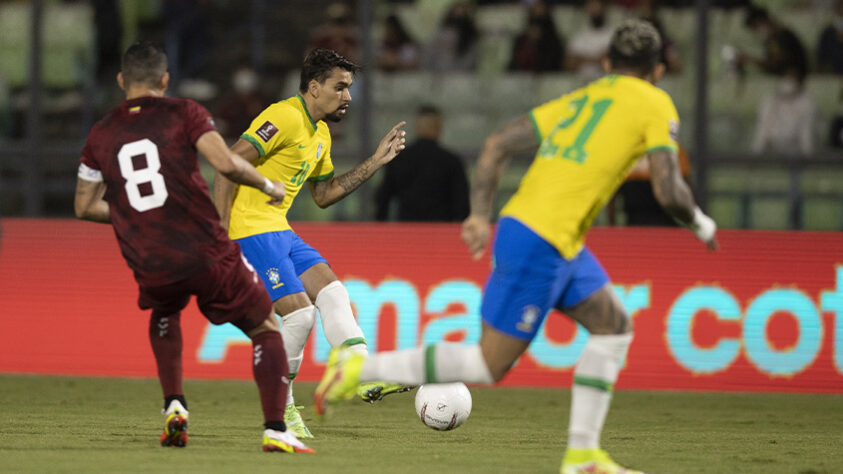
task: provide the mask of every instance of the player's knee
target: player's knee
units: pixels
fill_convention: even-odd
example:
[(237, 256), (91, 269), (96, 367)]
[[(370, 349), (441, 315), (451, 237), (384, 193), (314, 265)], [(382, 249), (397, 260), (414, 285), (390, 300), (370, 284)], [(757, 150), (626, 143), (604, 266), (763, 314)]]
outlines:
[(299, 328), (308, 332), (312, 329), (316, 321), (316, 309), (312, 304), (303, 308), (301, 308), (281, 316), (282, 323), (285, 327), (289, 326)]
[(277, 319), (274, 314), (270, 313), (268, 317), (256, 326), (251, 328), (243, 327), (238, 325), (251, 340), (256, 336), (262, 333), (270, 331), (280, 331), (280, 326)]
[(326, 285), (318, 292), (314, 302), (317, 307), (321, 307), (332, 304), (341, 305), (350, 304), (350, 297), (344, 285), (338, 280), (334, 280)]

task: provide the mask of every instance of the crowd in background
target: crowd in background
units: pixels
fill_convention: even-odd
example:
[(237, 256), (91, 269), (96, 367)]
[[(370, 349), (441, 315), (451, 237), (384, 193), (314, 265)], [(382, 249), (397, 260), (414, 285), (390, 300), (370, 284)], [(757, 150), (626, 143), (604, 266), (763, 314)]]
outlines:
[[(610, 8), (650, 21), (663, 35), (662, 55), (668, 74), (680, 73), (687, 59), (669, 34), (660, 13), (663, 6), (693, 8), (693, 4), (667, 0), (573, 0), (566, 2), (543, 0), (524, 0), (520, 2), (470, 1), (456, 0), (441, 10), (435, 32), (423, 38), (415, 37), (396, 11), (407, 2), (375, 2), (379, 7), (372, 33), (375, 43), (373, 66), (386, 73), (421, 71), (436, 73), (470, 73), (478, 70), (484, 32), (477, 25), (476, 12), (487, 5), (520, 4), (525, 12), (519, 31), (512, 37), (505, 69), (514, 73), (573, 73), (585, 81), (598, 77), (614, 24), (607, 14)], [(235, 64), (228, 63), (229, 81), (208, 65), (225, 45), (217, 44), (210, 27), (220, 6), (212, 0), (169, 0), (158, 2), (117, 2), (102, 0), (63, 0), (49, 3), (90, 8), (93, 12), (95, 83), (107, 87), (119, 66), (119, 57), (128, 36), (153, 35), (166, 44), (178, 93), (209, 103), (235, 130), (243, 124), (234, 116), (238, 99), (244, 102), (249, 113), (268, 100), (278, 99), (278, 91), (266, 86), (278, 81), (249, 77), (249, 60), (241, 56)], [(737, 50), (728, 56), (724, 51), (724, 61), (731, 61), (738, 75), (761, 72), (781, 79), (775, 93), (761, 99), (751, 150), (759, 154), (771, 149), (809, 155), (817, 148), (810, 128), (815, 126), (816, 104), (803, 90), (807, 77), (817, 74), (843, 74), (843, 0), (814, 0), (787, 4), (830, 11), (828, 23), (817, 28), (816, 49), (809, 52), (802, 38), (767, 10), (742, 1), (713, 1), (715, 7), (744, 11), (744, 26), (755, 35), (760, 48), (754, 53)], [(305, 36), (286, 53), (286, 68), (293, 68), (307, 50), (316, 47), (331, 48), (355, 61), (362, 61), (363, 38), (353, 2), (326, 2), (303, 35), (290, 32), (291, 37)], [(554, 20), (553, 9), (561, 3), (581, 9), (580, 16), (587, 20), (563, 32)], [(831, 118), (827, 142), (833, 147), (841, 144), (840, 117)], [(0, 127), (0, 135), (20, 136), (20, 124), (6, 124)], [(0, 1), (2, 8), (14, 3), (25, 8), (27, 1)], [(82, 105), (78, 92), (74, 101), (62, 96), (64, 103)], [(264, 33), (268, 36), (279, 35), (271, 28)]]
[[(96, 117), (120, 101), (120, 91), (113, 85), (121, 53), (129, 43), (141, 37), (163, 42), (168, 53), (175, 94), (193, 98), (210, 107), (222, 134), (233, 141), (262, 109), (292, 90), (281, 81), (292, 76), (307, 50), (318, 47), (333, 49), (356, 62), (363, 63), (366, 34), (373, 40), (373, 55), (363, 72), (375, 69), (382, 75), (430, 74), (436, 76), (490, 74), (483, 66), (485, 39), (497, 33), (479, 26), (478, 11), (505, 6), (522, 12), (507, 25), (505, 55), (491, 74), (543, 77), (555, 74), (576, 78), (578, 85), (599, 76), (612, 32), (619, 18), (633, 16), (650, 21), (663, 36), (662, 59), (669, 77), (692, 77), (696, 59), (686, 39), (672, 37), (679, 31), (672, 21), (678, 8), (693, 14), (694, 2), (687, 0), (654, 0), (390, 1), (373, 1), (372, 29), (363, 32), (355, 2), (245, 2), (232, 18), (232, 4), (218, 0), (123, 0), (44, 0), (45, 14), (44, 112), (59, 117), (43, 133), (73, 140), (85, 135), (90, 125), (78, 112), (89, 106), (98, 109), (87, 116)], [(740, 27), (754, 44), (728, 45), (716, 53), (741, 89), (753, 89), (756, 78), (765, 76), (776, 85), (757, 97), (755, 122), (742, 147), (756, 155), (780, 154), (809, 157), (819, 150), (843, 147), (843, 0), (765, 0), (766, 9), (744, 0), (714, 0), (711, 7), (740, 16)], [(0, 140), (16, 140), (25, 137), (27, 97), (25, 69), (28, 36), (21, 32), (30, 3), (22, 0), (0, 0), (0, 29), (5, 29), (0, 51)], [(822, 104), (805, 87), (813, 77), (837, 77), (834, 99), (839, 103), (835, 115), (828, 116), (828, 100)], [(792, 30), (783, 12), (797, 9), (818, 11), (825, 20), (811, 32)], [(74, 81), (67, 78), (84, 59), (84, 48), (64, 51), (83, 43), (85, 33), (91, 36), (91, 74)], [(432, 4), (436, 13), (425, 33), (404, 14), (408, 8), (429, 9)], [(79, 31), (76, 10), (90, 12), (90, 31)], [(560, 22), (560, 7), (583, 20)], [(447, 130), (450, 110), (443, 110), (439, 117)], [(255, 40), (266, 45), (261, 57), (256, 57)], [(348, 130), (337, 129), (334, 138), (341, 143)], [(72, 63), (54, 62), (57, 55), (71, 56)], [(263, 4), (266, 11), (251, 12), (248, 7)], [(15, 59), (22, 65), (16, 70), (8, 67)], [(820, 106), (825, 106), (826, 115), (818, 120)], [(709, 95), (714, 98), (723, 91), (711, 89)], [(692, 114), (679, 110), (684, 119)], [(51, 15), (57, 5), (61, 13)]]

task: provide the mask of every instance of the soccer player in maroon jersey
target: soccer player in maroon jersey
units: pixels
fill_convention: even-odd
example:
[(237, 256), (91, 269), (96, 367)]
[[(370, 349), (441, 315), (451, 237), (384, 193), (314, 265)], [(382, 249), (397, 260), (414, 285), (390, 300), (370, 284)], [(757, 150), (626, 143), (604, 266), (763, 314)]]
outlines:
[(169, 78), (166, 55), (160, 48), (146, 41), (132, 45), (125, 53), (117, 82), (126, 94), (126, 100), (95, 125), (88, 136), (79, 167), (75, 205), (77, 218), (112, 224), (122, 253), (139, 284), (139, 308), (152, 309), (149, 327), (149, 335), (165, 400), (165, 426), (161, 438), (161, 445), (184, 447), (187, 441), (188, 410), (182, 387), (182, 341), (179, 318), (191, 295), (196, 295), (200, 310), (213, 325), (230, 322), (247, 334), (253, 344), (253, 374), (258, 387), (265, 420), (263, 451), (314, 452), (287, 430), (283, 420), (287, 387), (287, 360), (277, 320), (264, 287), (236, 244), (227, 238), (198, 167), (197, 148), (227, 179), (262, 190), (271, 204), (280, 204), (285, 196), (284, 184), (269, 181), (240, 156), (229, 151), (206, 109), (190, 99), (165, 98)]

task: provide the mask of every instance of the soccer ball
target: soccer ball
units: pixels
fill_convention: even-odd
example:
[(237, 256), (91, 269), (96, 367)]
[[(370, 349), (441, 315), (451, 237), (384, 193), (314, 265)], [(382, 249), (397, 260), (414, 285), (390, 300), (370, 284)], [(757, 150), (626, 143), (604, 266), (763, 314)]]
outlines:
[(416, 412), (422, 422), (428, 427), (441, 431), (451, 430), (463, 424), (471, 412), (472, 402), (471, 394), (465, 384), (459, 383), (426, 384), (419, 387), (415, 397), (415, 406)]

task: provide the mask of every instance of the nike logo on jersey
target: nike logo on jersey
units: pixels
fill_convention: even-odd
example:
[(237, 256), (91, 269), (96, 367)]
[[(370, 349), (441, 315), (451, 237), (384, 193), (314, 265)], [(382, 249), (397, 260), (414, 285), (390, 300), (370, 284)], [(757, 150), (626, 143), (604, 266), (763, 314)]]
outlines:
[(300, 149), (303, 149), (307, 147), (304, 145), (298, 145), (299, 150)]

